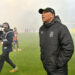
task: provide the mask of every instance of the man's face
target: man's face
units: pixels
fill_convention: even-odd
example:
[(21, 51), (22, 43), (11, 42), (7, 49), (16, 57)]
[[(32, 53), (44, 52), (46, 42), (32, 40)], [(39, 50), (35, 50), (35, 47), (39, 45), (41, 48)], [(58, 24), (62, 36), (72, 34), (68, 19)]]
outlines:
[(3, 27), (6, 32), (8, 29), (7, 24), (3, 24)]
[(54, 16), (55, 15), (50, 12), (43, 11), (42, 16), (42, 21), (45, 23), (49, 23), (51, 21)]

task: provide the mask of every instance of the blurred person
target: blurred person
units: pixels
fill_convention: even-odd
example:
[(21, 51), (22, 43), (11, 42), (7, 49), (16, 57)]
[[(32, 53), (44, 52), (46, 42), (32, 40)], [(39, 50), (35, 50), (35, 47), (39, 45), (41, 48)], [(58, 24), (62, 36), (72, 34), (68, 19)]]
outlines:
[(43, 24), (40, 28), (39, 33), (40, 41), (41, 57), (42, 62), (45, 69), (47, 73), (47, 75), (68, 75), (68, 61), (71, 59), (74, 49), (73, 41), (70, 33), (68, 29), (65, 25), (61, 23), (61, 21), (59, 17), (55, 15), (55, 13), (54, 9), (50, 8), (46, 8), (44, 9), (39, 9), (39, 13), (42, 14), (42, 18)]
[(16, 26), (14, 29), (14, 33), (13, 42), (13, 46), (14, 50), (12, 51), (16, 52), (15, 45), (17, 45), (17, 50), (20, 51), (22, 50), (20, 48), (19, 50), (18, 38), (18, 34)]
[(9, 71), (12, 72), (16, 72), (18, 70), (15, 64), (11, 61), (11, 60), (9, 55), (11, 51), (12, 53), (12, 47), (13, 37), (13, 33), (10, 28), (8, 23), (6, 22), (4, 23), (3, 24), (3, 28), (4, 28), (3, 32), (2, 39), (3, 42), (0, 42), (0, 46), (2, 43), (2, 55), (0, 55), (0, 72), (1, 72), (5, 61), (11, 65), (13, 69)]

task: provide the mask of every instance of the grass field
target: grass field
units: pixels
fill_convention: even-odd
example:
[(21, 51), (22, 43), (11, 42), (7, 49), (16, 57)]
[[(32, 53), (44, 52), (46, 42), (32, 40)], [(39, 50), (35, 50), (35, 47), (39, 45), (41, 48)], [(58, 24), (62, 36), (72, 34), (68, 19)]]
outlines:
[[(20, 48), (24, 51), (18, 52), (19, 51), (15, 52), (11, 52), (10, 55), (10, 57), (15, 64), (16, 64), (19, 69), (19, 71), (15, 73), (11, 73), (9, 72), (12, 68), (9, 64), (5, 62), (4, 66), (1, 73), (0, 74), (1, 75), (46, 75), (46, 73), (44, 69), (43, 68), (40, 58), (40, 53), (39, 42), (39, 38), (38, 33), (26, 33), (22, 34), (19, 34), (19, 40)], [(69, 63), (69, 75), (74, 75), (75, 73), (75, 53)], [(75, 43), (75, 38), (74, 40), (75, 34), (72, 34), (72, 35)], [(0, 53), (1, 55), (1, 51), (0, 49)]]

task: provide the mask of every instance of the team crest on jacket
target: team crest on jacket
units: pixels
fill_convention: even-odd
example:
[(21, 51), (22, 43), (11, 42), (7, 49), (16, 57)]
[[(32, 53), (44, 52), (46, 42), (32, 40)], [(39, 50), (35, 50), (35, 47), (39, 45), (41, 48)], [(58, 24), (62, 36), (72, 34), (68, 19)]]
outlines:
[(53, 37), (54, 36), (54, 32), (52, 31), (51, 30), (49, 37)]
[(41, 31), (41, 35), (42, 34), (45, 32)]

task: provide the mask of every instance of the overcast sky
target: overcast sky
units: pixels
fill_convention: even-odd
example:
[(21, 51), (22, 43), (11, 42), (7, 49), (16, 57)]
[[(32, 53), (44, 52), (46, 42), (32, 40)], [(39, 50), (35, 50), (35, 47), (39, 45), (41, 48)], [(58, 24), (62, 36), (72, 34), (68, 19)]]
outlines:
[(71, 26), (70, 25), (74, 26), (75, 20), (75, 0), (0, 0), (0, 24), (2, 24), (4, 22), (8, 22), (11, 26), (11, 28), (17, 27), (18, 29), (18, 31), (24, 31), (26, 27), (31, 28), (37, 28), (42, 25), (41, 15), (38, 13), (38, 9), (41, 8), (51, 7), (55, 9), (56, 13), (56, 15), (59, 15), (61, 20), (64, 24), (67, 24), (67, 26)]

